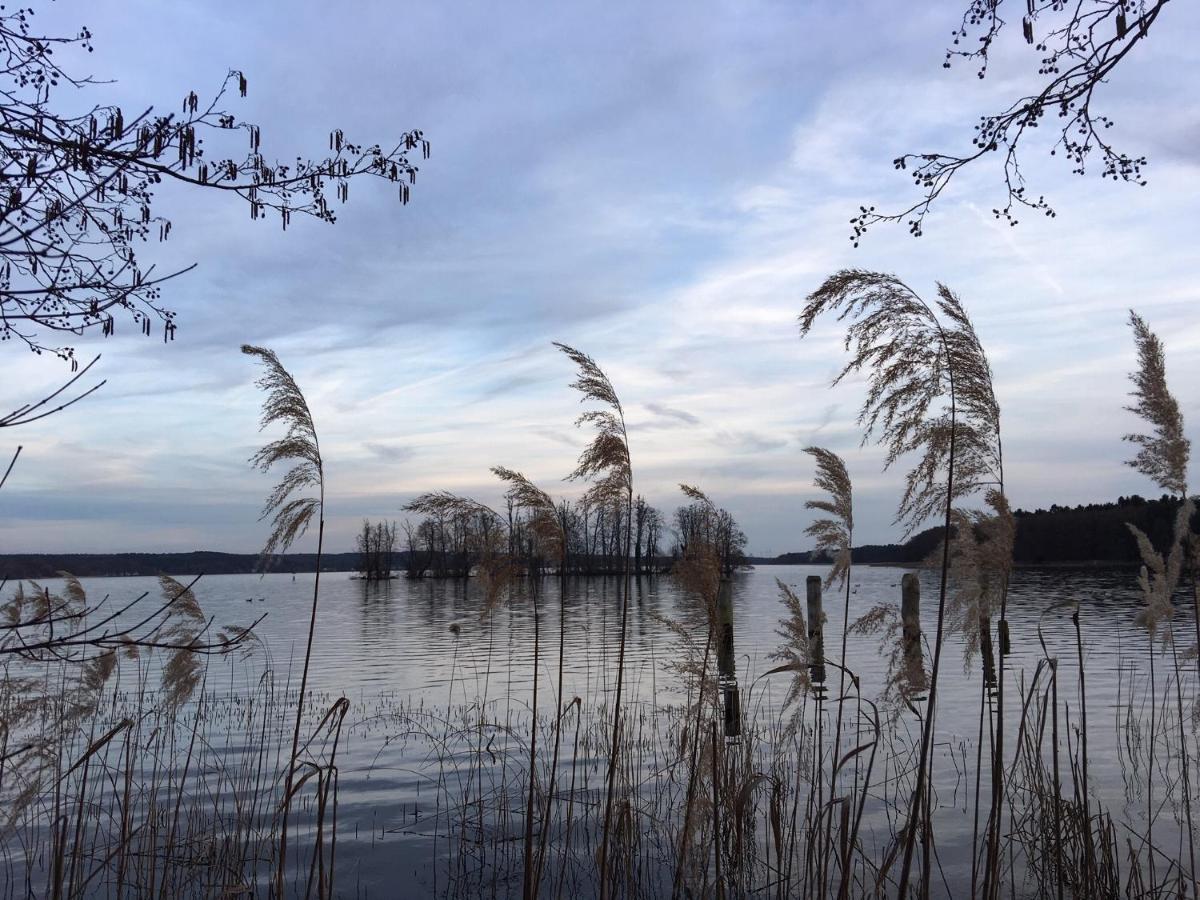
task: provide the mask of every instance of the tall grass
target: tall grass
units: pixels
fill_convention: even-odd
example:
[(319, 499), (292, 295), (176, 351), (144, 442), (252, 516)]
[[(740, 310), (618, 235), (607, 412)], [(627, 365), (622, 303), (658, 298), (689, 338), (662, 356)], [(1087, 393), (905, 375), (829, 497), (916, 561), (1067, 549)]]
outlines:
[[(318, 527), (316, 565), (309, 623), (290, 755), (285, 774), (275, 891), (277, 897), (283, 898), (289, 818), (299, 751), (299, 741), (316, 627), (325, 521), (324, 516), (325, 487), (323, 463), (315, 424), (306, 400), (299, 386), (271, 350), (243, 344), (242, 352), (258, 359), (264, 370), (257, 384), (266, 394), (263, 404), (260, 430), (279, 423), (286, 428), (284, 436), (269, 442), (251, 457), (250, 462), (265, 473), (281, 462), (292, 466), (268, 496), (261, 518), (272, 517), (272, 528), (262, 554), (265, 562), (275, 553), (286, 551), (294, 541), (305, 533), (315, 516)], [(303, 496), (308, 490), (316, 490), (316, 496)]]
[[(320, 581), (315, 581), (298, 691), (278, 686), (268, 649), (245, 639), (214, 645), (220, 656), (200, 654), (210, 624), (191, 586), (164, 578), (161, 589), (172, 619), (140, 648), (111, 642), (67, 665), (1, 637), (0, 824), (8, 897), (333, 897), (361, 891), (336, 877), (346, 832), (337, 801), (346, 741), (380, 742), (369, 772), (400, 751), (415, 759), (425, 818), (404, 829), (432, 848), (433, 895), (449, 897), (712, 897), (921, 898), (964, 890), (982, 897), (1196, 897), (1194, 802), (1196, 673), (1176, 645), (1177, 596), (1195, 569), (1194, 505), (1187, 492), (1188, 449), (1178, 404), (1167, 388), (1162, 345), (1140, 318), (1132, 317), (1138, 357), (1132, 410), (1151, 426), (1131, 464), (1180, 498), (1174, 532), (1164, 548), (1133, 532), (1143, 559), (1137, 661), (1124, 660), (1110, 723), (1126, 802), (1107, 800), (1095, 776), (1096, 701), (1088, 697), (1088, 636), (1075, 603), (1049, 604), (1037, 618), (1038, 657), (1032, 670), (1012, 669), (1007, 618), (1015, 522), (1005, 497), (999, 409), (986, 356), (962, 303), (943, 285), (929, 304), (893, 276), (851, 270), (834, 276), (809, 298), (800, 322), (804, 334), (827, 312), (846, 320), (851, 359), (838, 376), (867, 375), (861, 425), (885, 446), (887, 467), (912, 460), (896, 521), (908, 532), (934, 517), (945, 531), (931, 568), (936, 601), (926, 606), (927, 635), (903, 620), (895, 596), (863, 598), (870, 611), (851, 622), (853, 490), (845, 462), (826, 449), (808, 448), (817, 468), (809, 534), (834, 561), (827, 579), (813, 578), (804, 597), (781, 581), (780, 645), (728, 707), (729, 684), (711, 671), (723, 606), (736, 594), (702, 523), (673, 572), (679, 618), (662, 620), (660, 651), (682, 698), (666, 700), (628, 665), (633, 474), (624, 411), (611, 382), (590, 356), (560, 345), (579, 371), (574, 387), (593, 407), (579, 421), (596, 429), (570, 477), (587, 481), (588, 500), (625, 517), (624, 569), (615, 584), (619, 628), (610, 648), (616, 661), (570, 701), (565, 695), (568, 592), (562, 526), (552, 497), (515, 470), (496, 468), (513, 504), (525, 511), (540, 553), (559, 562), (559, 645), (554, 708), (540, 699), (544, 582), (517, 567), (501, 516), (476, 501), (446, 493), (424, 493), (408, 507), (447, 520), (469, 521), (482, 618), (471, 639), (457, 632), (444, 704), (309, 696)], [(285, 548), (315, 520), (323, 541), (324, 469), (311, 414), (298, 387), (269, 350), (245, 348), (264, 364), (264, 425), (282, 424), (287, 432), (253, 457), (258, 466), (293, 465), (266, 502), (273, 523), (266, 553)], [(18, 587), (4, 609), (7, 636), (71, 624), (70, 633), (96, 638), (82, 585), (68, 578), (60, 592)], [(497, 697), (493, 676), (515, 649), (494, 646), (493, 613), (517, 597), (531, 600), (533, 667), (529, 704), (509, 686)], [(963, 666), (981, 678), (979, 724), (973, 738), (938, 730), (938, 690), (951, 637), (965, 649)], [(220, 693), (210, 689), (208, 675), (248, 648), (263, 662), (261, 678)], [(866, 684), (849, 638), (876, 633), (886, 672), (884, 683)], [(841, 637), (826, 644), (823, 589), (838, 588)], [(459, 650), (473, 638), (484, 661), (472, 694)], [(1073, 631), (1073, 653), (1057, 657), (1046, 635)], [(704, 516), (718, 513), (703, 491), (683, 486)], [(960, 817), (958, 859), (944, 857), (955, 816)]]

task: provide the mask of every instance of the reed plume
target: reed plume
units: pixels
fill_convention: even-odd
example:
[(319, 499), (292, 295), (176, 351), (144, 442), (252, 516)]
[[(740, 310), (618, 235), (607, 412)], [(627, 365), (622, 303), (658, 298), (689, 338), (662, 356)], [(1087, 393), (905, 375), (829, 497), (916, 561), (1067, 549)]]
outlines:
[(552, 498), (520, 472), (496, 465), (491, 470), (494, 475), (508, 485), (506, 495), (515, 505), (529, 514), (527, 524), (543, 552), (561, 564), (566, 547), (566, 540), (556, 506)]
[[(203, 637), (210, 626), (190, 585), (160, 575), (163, 604), (132, 629), (113, 623), (141, 601), (140, 597), (117, 611), (100, 614), (105, 602), (90, 604), (83, 584), (69, 572), (58, 572), (63, 584), (57, 592), (30, 581), (28, 590), (19, 582), (10, 598), (0, 606), (0, 660), (4, 661), (0, 683), (0, 788), (0, 800), (7, 799), (9, 824), (32, 802), (39, 800), (46, 775), (54, 775), (61, 762), (56, 742), (74, 733), (99, 713), (102, 697), (122, 656), (135, 661), (145, 653), (161, 650), (167, 655), (159, 671), (164, 708), (174, 713), (191, 697), (202, 678), (204, 656), (229, 652), (255, 640), (253, 629), (222, 628), (214, 640)], [(25, 668), (10, 669), (8, 659), (50, 664), (58, 679), (52, 690), (46, 678), (31, 676)], [(20, 733), (22, 743), (13, 750), (11, 740)]]
[(580, 401), (598, 403), (601, 408), (584, 411), (576, 420), (577, 426), (590, 425), (596, 430), (593, 440), (582, 452), (568, 480), (587, 480), (592, 483), (584, 495), (584, 502), (612, 507), (624, 513), (626, 522), (622, 587), (622, 604), (617, 676), (607, 776), (605, 808), (598, 860), (600, 876), (600, 900), (607, 900), (609, 892), (608, 854), (620, 742), (620, 725), (630, 588), (630, 553), (632, 536), (633, 474), (624, 415), (618, 395), (609, 378), (589, 355), (557, 341), (555, 345), (577, 366), (577, 378), (570, 386), (581, 394)]
[[(282, 804), (282, 820), (274, 892), (281, 900), (283, 896), (289, 814), (316, 622), (323, 546), (325, 485), (318, 436), (308, 404), (299, 386), (270, 349), (243, 344), (241, 352), (258, 359), (263, 371), (256, 384), (265, 393), (260, 420), (260, 431), (274, 424), (285, 426), (283, 437), (270, 441), (250, 458), (250, 464), (267, 473), (276, 463), (291, 463), (292, 467), (275, 486), (264, 505), (260, 520), (273, 516), (271, 530), (262, 552), (264, 565), (277, 553), (284, 552), (306, 532), (314, 516), (318, 522), (316, 563), (308, 633), (290, 755), (287, 766)], [(294, 496), (298, 491), (316, 489), (316, 496)]]
[(443, 491), (422, 493), (401, 508), (406, 511), (434, 517), (440, 520), (458, 521), (467, 528), (468, 548), (476, 553), (478, 558), (477, 572), (484, 595), (484, 614), (492, 611), (518, 575), (517, 563), (501, 540), (503, 519), (491, 508), (473, 499)]
[[(938, 285), (937, 311), (895, 276), (859, 270), (844, 270), (830, 277), (809, 297), (799, 319), (802, 338), (810, 332), (820, 314), (836, 312), (838, 321), (849, 321), (843, 346), (852, 356), (832, 382), (835, 386), (848, 376), (868, 369), (868, 390), (858, 416), (865, 444), (873, 438), (887, 450), (885, 470), (909, 453), (921, 452), (917, 463), (906, 476), (906, 487), (895, 518), (907, 536), (946, 505), (1000, 480), (997, 442), (999, 410), (991, 390), (991, 370), (962, 303), (945, 285)], [(953, 477), (945, 477), (953, 457)]]
[(874, 606), (849, 625), (849, 633), (855, 635), (878, 635), (879, 654), (886, 659), (886, 670), (883, 689), (879, 698), (888, 708), (892, 715), (915, 702), (929, 689), (928, 673), (924, 669), (922, 654), (906, 646), (903, 634), (903, 623), (899, 609), (893, 604), (880, 603)]
[[(1125, 407), (1151, 426), (1151, 434), (1129, 433), (1123, 439), (1139, 446), (1136, 456), (1126, 464), (1152, 479), (1162, 489), (1178, 496), (1182, 502), (1176, 512), (1170, 548), (1163, 554), (1156, 549), (1146, 534), (1131, 523), (1127, 524), (1136, 541), (1142, 564), (1137, 581), (1145, 604), (1136, 617), (1137, 624), (1145, 628), (1150, 641), (1149, 676), (1151, 710), (1155, 709), (1154, 643), (1161, 627), (1163, 644), (1171, 643), (1176, 669), (1176, 689), (1179, 708), (1178, 723), (1181, 749), (1184, 742), (1182, 698), (1178, 683), (1178, 655), (1173, 645), (1173, 596), (1188, 561), (1192, 564), (1196, 639), (1194, 650), (1200, 650), (1200, 592), (1194, 574), (1198, 541), (1190, 526), (1196, 503), (1188, 497), (1187, 476), (1191, 441), (1184, 436), (1184, 424), (1179, 404), (1167, 385), (1164, 345), (1140, 316), (1130, 309), (1129, 322), (1133, 331), (1138, 363), (1131, 375), (1133, 404)], [(1191, 800), (1189, 761), (1185, 752), (1181, 760), (1191, 873), (1194, 880), (1196, 867)], [(1153, 781), (1147, 779), (1147, 830), (1153, 831)], [(1149, 771), (1154, 769), (1155, 719), (1151, 718), (1148, 741)], [(1155, 874), (1151, 857), (1151, 877)]]
[(832, 567), (825, 580), (826, 589), (836, 582), (844, 585), (850, 572), (853, 523), (852, 485), (844, 461), (836, 454), (821, 447), (808, 447), (803, 450), (817, 460), (817, 472), (814, 478), (815, 486), (829, 495), (829, 499), (807, 500), (804, 508), (826, 513), (825, 517), (816, 519), (806, 527), (805, 533), (815, 539), (815, 549), (832, 559)]
[(814, 664), (809, 643), (809, 632), (806, 620), (806, 603), (786, 584), (776, 577), (776, 584), (788, 616), (781, 620), (776, 631), (784, 643), (767, 657), (782, 664), (769, 670), (764, 675), (786, 672), (792, 673), (792, 678), (781, 708), (782, 712), (791, 711), (786, 730), (786, 735), (794, 735), (802, 724), (800, 702), (804, 696), (812, 687), (810, 672)]
[[(0, 824), (7, 829), (30, 805), (41, 800), (45, 782), (54, 783), (61, 760), (55, 738), (74, 731), (97, 711), (104, 688), (116, 669), (117, 653), (110, 647), (85, 646), (83, 652), (71, 644), (88, 631), (86, 617), (89, 610), (86, 593), (78, 579), (68, 573), (59, 573), (65, 583), (58, 593), (31, 581), (28, 592), (20, 582), (0, 610), (5, 625), (0, 630), (0, 776), (0, 784), (6, 789), (0, 795), (6, 809)], [(59, 663), (57, 684), (26, 669), (9, 670), (9, 659)], [(44, 649), (32, 649), (48, 643)]]
[[(885, 470), (911, 452), (919, 455), (915, 466), (907, 473), (905, 489), (895, 518), (907, 535), (940, 510), (945, 534), (951, 533), (953, 504), (987, 485), (1002, 485), (999, 436), (999, 408), (992, 391), (990, 367), (966, 310), (953, 292), (939, 283), (933, 307), (894, 275), (851, 269), (834, 274), (809, 296), (799, 319), (801, 338), (808, 334), (821, 314), (836, 313), (837, 320), (848, 322), (843, 346), (852, 356), (834, 379), (835, 386), (847, 376), (867, 369), (867, 392), (858, 417), (864, 444), (873, 438), (886, 449)], [(927, 714), (922, 725), (921, 753), (906, 835), (899, 887), (901, 897), (907, 893), (918, 816), (925, 807), (950, 564), (948, 541), (942, 558), (938, 610)], [(923, 833), (924, 882), (928, 884), (931, 861), (931, 833), (927, 821)]]
[(952, 514), (952, 528), (949, 536), (951, 565), (950, 572), (951, 589), (947, 611), (950, 627), (962, 635), (964, 642), (964, 670), (984, 648), (983, 641), (990, 641), (990, 624), (993, 614), (998, 613), (1011, 576), (1016, 523), (1007, 500), (1000, 491), (993, 489), (985, 493), (985, 504), (990, 511), (956, 508)]
[(1157, 635), (1160, 626), (1166, 626), (1162, 639), (1165, 644), (1171, 639), (1170, 625), (1174, 612), (1172, 598), (1181, 578), (1190, 521), (1195, 512), (1195, 502), (1187, 498), (1177, 509), (1173, 525), (1173, 539), (1170, 547), (1165, 555), (1156, 550), (1147, 535), (1133, 523), (1126, 523), (1136, 541), (1142, 562), (1138, 582), (1145, 606), (1138, 612), (1136, 623), (1145, 628), (1152, 639)]
[(1162, 343), (1141, 317), (1131, 310), (1129, 322), (1133, 330), (1138, 359), (1138, 368), (1129, 375), (1135, 389), (1131, 393), (1135, 403), (1125, 408), (1136, 414), (1152, 427), (1152, 434), (1129, 433), (1124, 439), (1139, 446), (1138, 454), (1126, 463), (1150, 478), (1167, 492), (1183, 496), (1187, 495), (1187, 471), (1190, 452), (1190, 440), (1183, 435), (1184, 425), (1178, 402), (1167, 386), (1165, 361)]
[[(255, 385), (265, 392), (260, 420), (260, 431), (278, 423), (286, 428), (283, 437), (268, 442), (250, 458), (250, 464), (265, 473), (278, 463), (293, 463), (292, 467), (279, 481), (266, 500), (260, 518), (272, 517), (272, 527), (262, 553), (264, 564), (278, 553), (284, 552), (306, 532), (313, 518), (322, 512), (324, 491), (323, 466), (316, 429), (310, 410), (301, 389), (270, 349), (243, 344), (242, 353), (258, 358), (263, 370)], [(315, 488), (317, 496), (292, 496), (296, 493)]]
[(556, 341), (555, 346), (577, 365), (577, 378), (570, 386), (581, 394), (580, 401), (599, 403), (602, 408), (586, 410), (577, 417), (576, 426), (588, 425), (595, 429), (593, 440), (580, 454), (576, 467), (568, 476), (568, 480), (583, 480), (591, 483), (584, 496), (584, 503), (612, 506), (629, 503), (632, 492), (632, 469), (623, 411), (619, 398), (609, 378), (589, 355)]
[(169, 624), (164, 635), (169, 642), (178, 645), (171, 654), (164, 666), (162, 675), (166, 702), (169, 707), (177, 708), (189, 699), (200, 682), (204, 668), (199, 654), (193, 651), (207, 625), (207, 620), (190, 586), (186, 586), (163, 573), (159, 578), (162, 596), (170, 605)]

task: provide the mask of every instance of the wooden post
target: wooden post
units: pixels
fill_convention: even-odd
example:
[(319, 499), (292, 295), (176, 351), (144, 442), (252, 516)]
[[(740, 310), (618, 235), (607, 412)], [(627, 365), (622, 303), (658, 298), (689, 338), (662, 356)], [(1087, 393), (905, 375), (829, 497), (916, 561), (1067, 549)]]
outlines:
[(928, 689), (927, 677), (924, 668), (920, 618), (920, 588), (917, 574), (910, 572), (902, 576), (901, 618), (902, 622), (902, 645), (905, 663), (903, 677), (911, 696)]
[(722, 694), (724, 718), (724, 735), (729, 738), (741, 737), (740, 696), (735, 667), (733, 609), (732, 598), (732, 591), (723, 589), (717, 601), (719, 631), (718, 638), (718, 681)]
[(915, 644), (919, 647), (921, 631), (920, 620), (920, 588), (917, 573), (908, 572), (903, 575), (901, 585), (902, 589), (901, 614), (904, 641), (907, 648)]
[(821, 685), (825, 679), (823, 632), (824, 617), (822, 601), (822, 578), (814, 575), (806, 579), (809, 647), (810, 659), (814, 661), (811, 665), (811, 674), (813, 682)]
[(989, 689), (994, 688), (996, 684), (996, 673), (993, 641), (991, 633), (991, 622), (989, 616), (981, 616), (979, 626), (980, 646), (983, 664), (985, 686)]
[(734, 631), (732, 597), (732, 591), (722, 590), (717, 601), (718, 630), (717, 639), (718, 673), (722, 677), (735, 677)]

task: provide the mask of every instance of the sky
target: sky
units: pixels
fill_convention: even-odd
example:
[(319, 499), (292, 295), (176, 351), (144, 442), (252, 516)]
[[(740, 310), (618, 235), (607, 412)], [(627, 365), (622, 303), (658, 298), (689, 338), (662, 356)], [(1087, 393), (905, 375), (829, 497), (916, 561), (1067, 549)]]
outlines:
[[(586, 442), (570, 362), (551, 346), (557, 340), (589, 352), (609, 374), (627, 410), (636, 489), (666, 512), (680, 504), (679, 482), (698, 485), (739, 520), (756, 555), (805, 549), (814, 464), (803, 448), (817, 443), (844, 455), (855, 486), (856, 543), (892, 542), (904, 465), (883, 472), (880, 448), (860, 443), (861, 379), (828, 385), (845, 360), (840, 323), (825, 319), (801, 342), (795, 316), (824, 277), (848, 266), (892, 272), (928, 295), (940, 279), (962, 296), (989, 353), (1000, 398), (1009, 495), (1018, 508), (1081, 503), (1160, 491), (1129, 467), (1127, 375), (1135, 361), (1127, 310), (1136, 308), (1165, 341), (1169, 377), (1188, 423), (1200, 422), (1200, 291), (1195, 277), (1200, 134), (1195, 4), (1170, 4), (1146, 44), (1124, 62), (1095, 102), (1117, 122), (1110, 135), (1126, 151), (1149, 157), (1146, 188), (1070, 175), (1068, 162), (1050, 156), (1051, 128), (1029, 142), (1022, 161), (1032, 189), (1055, 204), (1054, 220), (1029, 214), (1013, 229), (990, 213), (1004, 197), (996, 164), (979, 164), (955, 181), (916, 240), (902, 227), (877, 226), (855, 250), (848, 223), (861, 204), (901, 210), (915, 199), (910, 180), (890, 163), (900, 152), (967, 149), (974, 121), (1035, 84), (1037, 54), (1010, 28), (984, 82), (966, 65), (943, 69), (944, 48), (966, 2), (632, 2), (244, 3), (65, 0), (37, 11), (45, 32), (91, 28), (96, 52), (59, 62), (105, 81), (61, 102), (174, 109), (189, 89), (208, 97), (231, 67), (246, 71), (250, 92), (227, 106), (261, 128), (267, 156), (323, 156), (333, 127), (360, 141), (384, 143), (419, 127), (433, 144), (405, 207), (388, 184), (355, 181), (338, 223), (255, 221), (232, 199), (164, 189), (157, 210), (174, 220), (170, 241), (141, 250), (162, 271), (196, 262), (196, 270), (167, 286), (180, 328), (170, 345), (120, 321), (116, 336), (79, 339), (79, 355), (103, 354), (95, 370), (106, 386), (71, 410), (2, 434), (4, 454), (24, 450), (0, 496), (0, 552), (258, 551), (268, 532), (258, 513), (274, 481), (246, 463), (261, 441), (255, 365), (238, 351), (245, 342), (273, 347), (308, 395), (327, 465), (327, 548), (348, 551), (362, 519), (403, 519), (402, 505), (419, 492), (444, 489), (499, 503), (493, 464), (519, 469), (555, 495), (577, 496), (582, 486), (562, 481)], [(0, 405), (15, 408), (68, 375), (63, 366), (7, 345), (0, 354)]]

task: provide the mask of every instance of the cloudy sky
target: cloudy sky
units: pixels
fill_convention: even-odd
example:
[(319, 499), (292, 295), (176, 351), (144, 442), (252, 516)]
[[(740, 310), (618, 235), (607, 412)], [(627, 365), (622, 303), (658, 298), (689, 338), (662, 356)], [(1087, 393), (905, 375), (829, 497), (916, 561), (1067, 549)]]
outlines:
[[(38, 15), (46, 31), (87, 24), (97, 47), (74, 67), (114, 81), (68, 101), (174, 108), (189, 90), (212, 93), (229, 67), (246, 71), (251, 91), (231, 109), (262, 126), (264, 152), (283, 158), (324, 153), (331, 128), (383, 143), (417, 126), (434, 145), (406, 208), (388, 187), (356, 182), (338, 224), (254, 222), (229, 198), (164, 191), (160, 211), (175, 220), (171, 241), (142, 252), (162, 268), (198, 261), (197, 271), (169, 286), (180, 327), (174, 344), (125, 332), (80, 342), (81, 353), (102, 352), (103, 390), (68, 412), (3, 435), (7, 452), (25, 449), (0, 498), (0, 552), (210, 549), (255, 552), (266, 535), (256, 516), (271, 481), (245, 464), (259, 441), (254, 366), (237, 351), (243, 341), (272, 346), (309, 394), (326, 456), (331, 549), (348, 549), (361, 518), (396, 517), (413, 493), (442, 488), (498, 500), (489, 465), (517, 467), (555, 493), (579, 490), (562, 482), (587, 436), (575, 429), (570, 365), (550, 344), (558, 339), (590, 352), (608, 371), (627, 407), (638, 490), (666, 510), (678, 504), (677, 482), (698, 484), (740, 520), (757, 554), (804, 548), (813, 465), (801, 448), (815, 442), (843, 453), (854, 477), (861, 542), (889, 541), (902, 472), (881, 473), (879, 450), (861, 447), (854, 421), (862, 384), (827, 385), (843, 360), (838, 324), (828, 320), (801, 343), (794, 319), (822, 277), (848, 265), (891, 271), (929, 293), (940, 278), (964, 297), (993, 360), (1004, 423), (1010, 494), (1019, 507), (1072, 504), (1156, 490), (1124, 465), (1133, 418), (1122, 410), (1133, 356), (1126, 311), (1135, 306), (1166, 341), (1170, 376), (1189, 422), (1200, 421), (1200, 324), (1196, 261), (1200, 139), (1195, 4), (1170, 4), (1143, 51), (1131, 56), (1099, 99), (1124, 150), (1150, 157), (1148, 188), (1073, 177), (1044, 141), (1025, 150), (1031, 189), (1055, 202), (1057, 219), (1027, 216), (1015, 230), (994, 220), (999, 172), (984, 165), (960, 178), (916, 241), (902, 228), (878, 228), (853, 250), (847, 221), (861, 203), (893, 208), (912, 200), (910, 182), (890, 164), (901, 151), (965, 149), (973, 121), (1031, 84), (1037, 55), (1011, 30), (989, 79), (941, 65), (945, 43), (965, 3), (807, 2), (347, 3), (252, 4), (215, 1), (63, 0)], [(0, 358), (0, 402), (14, 408), (65, 373), (8, 345)]]

